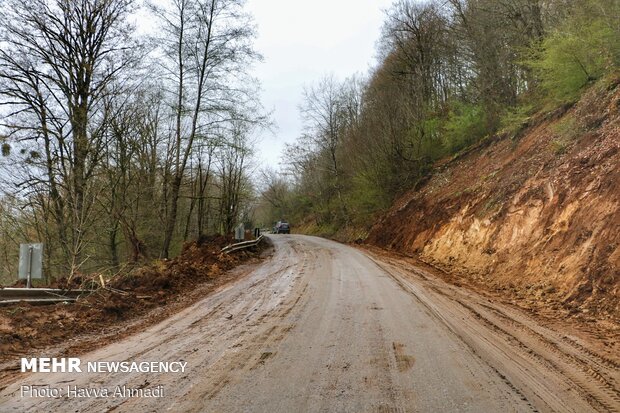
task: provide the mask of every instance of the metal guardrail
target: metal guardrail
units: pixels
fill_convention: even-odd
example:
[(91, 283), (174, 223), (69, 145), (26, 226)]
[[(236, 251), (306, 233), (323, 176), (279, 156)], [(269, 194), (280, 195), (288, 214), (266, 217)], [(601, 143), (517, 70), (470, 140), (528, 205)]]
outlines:
[(93, 291), (79, 289), (71, 290), (67, 290), (47, 288), (0, 288), (0, 306), (17, 303), (21, 301), (33, 304), (48, 304), (62, 302), (67, 302), (76, 301), (80, 296), (91, 293)]
[(257, 239), (249, 241), (245, 241), (229, 245), (225, 247), (220, 251), (227, 254), (229, 254), (228, 253), (243, 249), (254, 247), (258, 245), (264, 238), (264, 235), (261, 234)]

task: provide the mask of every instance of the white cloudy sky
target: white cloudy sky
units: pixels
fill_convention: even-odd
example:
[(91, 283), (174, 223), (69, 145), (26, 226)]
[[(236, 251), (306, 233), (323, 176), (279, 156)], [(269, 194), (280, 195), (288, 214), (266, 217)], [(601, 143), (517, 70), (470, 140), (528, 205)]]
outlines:
[(394, 0), (247, 0), (248, 11), (252, 13), (258, 26), (258, 38), (255, 44), (257, 49), (264, 57), (264, 62), (257, 65), (254, 74), (262, 84), (262, 102), (266, 109), (273, 112), (272, 117), (278, 127), (272, 132), (266, 131), (259, 136), (258, 157), (262, 162), (276, 167), (285, 142), (292, 142), (301, 134), (301, 125), (298, 110), (304, 85), (310, 85), (324, 75), (333, 74), (341, 80), (356, 73), (366, 73), (375, 63), (375, 47), (384, 18), (384, 11)]

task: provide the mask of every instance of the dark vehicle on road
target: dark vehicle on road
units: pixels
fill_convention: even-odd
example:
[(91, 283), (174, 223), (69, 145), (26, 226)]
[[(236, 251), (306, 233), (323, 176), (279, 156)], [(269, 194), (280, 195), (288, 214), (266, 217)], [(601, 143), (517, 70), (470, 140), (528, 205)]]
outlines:
[(290, 234), (290, 226), (288, 222), (286, 221), (278, 221), (274, 227), (274, 228), (273, 232), (277, 234)]

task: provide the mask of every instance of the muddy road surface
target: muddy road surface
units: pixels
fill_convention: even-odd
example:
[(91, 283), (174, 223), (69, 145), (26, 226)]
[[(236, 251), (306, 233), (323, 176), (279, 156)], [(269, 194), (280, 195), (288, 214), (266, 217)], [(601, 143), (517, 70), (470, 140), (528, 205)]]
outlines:
[[(271, 236), (276, 248), (273, 257), (237, 281), (171, 318), (136, 335), (82, 356), (82, 361), (187, 361), (185, 373), (41, 373), (24, 375), (0, 392), (0, 412), (22, 411), (207, 412), (532, 412), (620, 411), (619, 360), (599, 354), (572, 335), (543, 326), (515, 308), (495, 303), (470, 291), (451, 286), (410, 265), (370, 255), (362, 251), (327, 240), (299, 235)], [(164, 397), (22, 397), (22, 384), (65, 389), (69, 386), (114, 390), (118, 386), (134, 389), (164, 388)]]

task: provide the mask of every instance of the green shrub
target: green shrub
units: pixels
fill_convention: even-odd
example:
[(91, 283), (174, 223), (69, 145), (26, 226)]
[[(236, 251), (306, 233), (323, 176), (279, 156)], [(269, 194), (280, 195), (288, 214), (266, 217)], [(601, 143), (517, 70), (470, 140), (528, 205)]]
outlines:
[(578, 2), (568, 14), (567, 18), (538, 45), (534, 47), (531, 57), (526, 63), (533, 70), (540, 82), (542, 88), (548, 97), (555, 101), (563, 102), (577, 99), (583, 87), (600, 78), (606, 73), (617, 68), (620, 62), (620, 31), (617, 20), (620, 1), (614, 0), (608, 3), (597, 0)]
[(553, 125), (552, 128), (553, 132), (562, 140), (571, 141), (581, 136), (584, 132), (584, 128), (577, 120), (574, 116), (569, 115), (565, 117), (561, 120)]
[(384, 187), (379, 186), (375, 180), (365, 174), (361, 173), (353, 177), (351, 190), (348, 196), (348, 203), (354, 211), (354, 225), (361, 227), (366, 226), (373, 221), (374, 215), (376, 212), (386, 208), (391, 204), (392, 199), (386, 191)]
[(528, 122), (534, 109), (534, 105), (517, 105), (519, 106), (512, 107), (506, 110), (502, 115), (500, 123), (502, 132), (514, 136), (518, 134), (526, 127), (528, 126)]
[(458, 102), (453, 107), (446, 121), (443, 126), (443, 144), (446, 150), (451, 154), (455, 153), (468, 146), (478, 141), (488, 133), (485, 113), (482, 106)]
[(559, 156), (560, 155), (564, 154), (567, 150), (570, 144), (570, 143), (567, 139), (561, 138), (556, 138), (558, 139), (553, 139), (550, 144), (550, 149), (554, 154)]
[(574, 116), (568, 115), (551, 127), (552, 131), (556, 136), (550, 143), (550, 148), (553, 153), (557, 155), (560, 155), (565, 153), (572, 143), (584, 133), (584, 129)]

